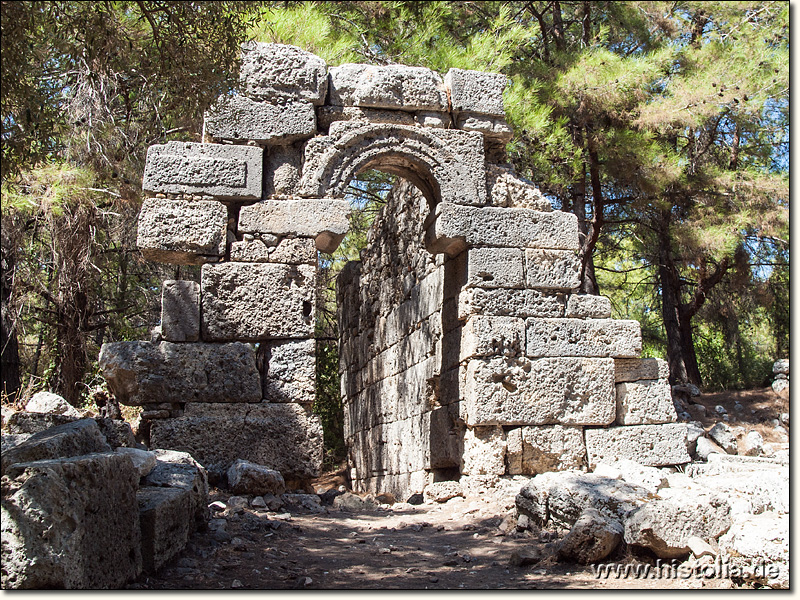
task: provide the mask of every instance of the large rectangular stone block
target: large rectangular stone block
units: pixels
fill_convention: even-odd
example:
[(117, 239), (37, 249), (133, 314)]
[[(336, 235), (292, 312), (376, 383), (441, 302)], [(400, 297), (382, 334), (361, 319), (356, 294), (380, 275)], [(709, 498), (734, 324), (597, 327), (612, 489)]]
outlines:
[(602, 319), (591, 320), (573, 319), (549, 319), (529, 318), (526, 322), (526, 332), (527, 354), (530, 358), (564, 356), (604, 357), (622, 358), (635, 357), (641, 352), (641, 334), (640, 325), (637, 321)]
[(583, 468), (586, 464), (586, 451), (582, 429), (578, 427), (571, 427), (559, 425), (521, 427), (509, 430), (506, 435), (507, 447), (507, 461), (508, 473), (513, 475), (520, 474), (532, 475), (547, 472)]
[(613, 378), (613, 361), (609, 359), (587, 358), (548, 358), (536, 360), (493, 358), (471, 359), (466, 366), (460, 414), (468, 426), (487, 425), (608, 424), (614, 421), (616, 414), (615, 392)]
[(218, 139), (238, 141), (254, 141), (261, 144), (287, 144), (310, 137), (316, 133), (316, 118), (314, 106), (310, 102), (298, 101), (287, 101), (281, 104), (274, 104), (266, 102), (259, 102), (243, 96), (223, 97), (205, 114), (205, 126), (207, 134)]
[(467, 286), (487, 288), (521, 288), (525, 286), (524, 273), (524, 257), (523, 250), (516, 248), (469, 248), (468, 253), (467, 268)]
[(527, 287), (531, 288), (565, 290), (576, 288), (580, 285), (580, 262), (576, 254), (570, 251), (526, 249), (525, 254), (526, 278)]
[(164, 280), (162, 289), (161, 333), (164, 340), (171, 342), (191, 342), (199, 340), (200, 326), (200, 286), (198, 282), (181, 280)]
[(219, 260), (224, 255), (227, 231), (227, 211), (224, 205), (215, 201), (195, 201), (149, 198), (144, 201), (138, 217), (137, 245), (145, 258), (153, 261), (174, 264), (202, 264), (206, 262)]
[(344, 64), (329, 69), (329, 103), (338, 106), (354, 106), (378, 108), (392, 108), (410, 111), (425, 110), (448, 111), (447, 93), (441, 76), (427, 68), (398, 65), (379, 66), (364, 64)]
[(195, 343), (191, 344), (163, 342), (157, 344), (141, 341), (105, 343), (101, 348), (99, 360), (103, 375), (116, 399), (123, 404), (136, 406), (156, 402), (178, 403), (193, 402), (258, 402), (261, 398), (261, 388), (253, 350), (249, 345), (240, 343), (220, 344)]
[(177, 194), (187, 194), (211, 196), (218, 200), (239, 201), (256, 200), (262, 196), (263, 148), (241, 145), (206, 144), (171, 141), (163, 145), (152, 145), (148, 149), (142, 189), (154, 193)]
[(155, 487), (143, 487), (136, 494), (138, 502), (142, 544), (142, 560), (144, 572), (154, 573), (175, 556), (182, 551), (188, 540), (193, 524), (193, 515), (191, 509), (191, 498), (188, 490), (179, 488)]
[(525, 317), (539, 317), (554, 318), (564, 316), (564, 294), (550, 293), (527, 289), (512, 289), (508, 288), (498, 289), (465, 288), (458, 294), (458, 318), (463, 320), (474, 314), (483, 315), (501, 315)]
[(275, 100), (297, 98), (319, 105), (324, 104), (327, 88), (327, 66), (323, 59), (311, 53), (294, 46), (270, 43), (248, 42), (242, 46), (242, 63), (240, 69), (240, 80), (244, 85), (244, 91), (247, 96), (267, 100)]
[(267, 263), (225, 263), (213, 265), (204, 265), (201, 273), (202, 307), (202, 336), (205, 341), (256, 341), (280, 338), (307, 338), (313, 336), (316, 284), (316, 269), (309, 265), (291, 265)]
[(295, 402), (310, 406), (315, 400), (315, 377), (316, 373), (315, 348), (315, 339), (300, 340), (261, 342), (267, 345), (267, 373), (263, 384), (264, 390), (264, 400), (271, 402)]
[(621, 425), (632, 425), (669, 423), (677, 421), (677, 414), (672, 399), (669, 383), (664, 379), (659, 380), (641, 380), (634, 382), (625, 382), (616, 384), (617, 402), (617, 423)]
[(565, 316), (569, 318), (584, 318), (601, 319), (610, 318), (611, 314), (611, 304), (609, 298), (602, 296), (579, 294), (573, 294), (569, 296), (565, 312)]
[(349, 228), (350, 203), (343, 200), (319, 199), (301, 199), (296, 200), (268, 200), (242, 208), (239, 216), (238, 231), (244, 234), (270, 234), (278, 236), (288, 235), (315, 238), (317, 247), (320, 251), (330, 253), (336, 249)]
[(499, 356), (512, 357), (519, 356), (524, 353), (525, 337), (525, 327), (523, 318), (503, 316), (483, 316), (477, 315), (469, 318), (461, 331), (460, 360), (480, 356)]
[(317, 265), (317, 252), (315, 241), (311, 238), (283, 238), (270, 245), (275, 236), (253, 237), (248, 235), (243, 241), (232, 242), (230, 250), (230, 260), (237, 262), (265, 262), (291, 264), (300, 264)]
[(426, 228), (426, 245), (438, 252), (446, 252), (453, 256), (465, 247), (484, 246), (570, 250), (578, 250), (578, 234), (577, 217), (573, 214), (560, 211), (543, 212), (524, 208), (473, 207), (448, 202), (440, 202), (436, 207), (433, 222)]
[(2, 588), (10, 589), (119, 589), (139, 575), (142, 570), (139, 521), (136, 496), (140, 475), (128, 457), (121, 454), (101, 453), (68, 458), (15, 464), (5, 472), (2, 490)]
[(503, 93), (509, 81), (505, 75), (498, 73), (492, 73), (470, 70), (450, 69), (444, 79), (444, 83), (449, 93), (451, 108), (453, 112), (467, 111), (489, 115), (504, 117)]
[(461, 462), (461, 474), (466, 475), (492, 475), (499, 476), (505, 473), (506, 442), (502, 426), (487, 426), (483, 427), (466, 428), (464, 432), (463, 451)]
[(661, 359), (651, 358), (633, 358), (631, 359), (615, 359), (615, 380), (617, 383), (626, 382), (631, 382), (641, 380), (666, 379), (669, 377), (669, 368), (667, 362)]
[(323, 455), (322, 430), (319, 418), (293, 403), (223, 404), (195, 404), (187, 404), (183, 417), (154, 421), (151, 426), (151, 447), (186, 450), (210, 471), (223, 474), (236, 459), (247, 460), (281, 472), (285, 479), (318, 477)]
[(688, 453), (687, 432), (687, 425), (683, 423), (672, 423), (670, 424), (626, 426), (603, 429), (585, 429), (585, 436), (589, 463), (591, 467), (600, 462), (614, 462), (624, 458), (635, 461), (646, 466), (664, 466), (688, 463), (691, 459)]

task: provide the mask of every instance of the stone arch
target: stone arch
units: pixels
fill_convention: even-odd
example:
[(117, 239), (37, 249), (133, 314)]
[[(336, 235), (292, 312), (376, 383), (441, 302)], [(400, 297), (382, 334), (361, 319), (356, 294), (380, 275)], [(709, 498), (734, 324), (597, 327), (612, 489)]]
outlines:
[(332, 126), (329, 134), (309, 140), (305, 148), (303, 172), (299, 186), (299, 195), (307, 197), (344, 197), (349, 182), (361, 172), (373, 168), (395, 174), (413, 183), (426, 197), (431, 208), (442, 201), (474, 205), (484, 204), (486, 200), (486, 186), (482, 136), (474, 132), (432, 129), (389, 124), (356, 124), (342, 123), (340, 127)]

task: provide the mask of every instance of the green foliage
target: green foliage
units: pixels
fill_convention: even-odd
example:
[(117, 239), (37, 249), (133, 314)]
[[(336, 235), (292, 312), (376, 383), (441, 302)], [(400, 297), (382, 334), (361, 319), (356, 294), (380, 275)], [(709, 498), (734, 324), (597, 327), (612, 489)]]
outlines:
[(343, 412), (339, 380), (339, 365), (338, 348), (335, 341), (327, 340), (318, 340), (316, 347), (316, 396), (312, 411), (319, 416), (323, 427), (323, 440), (325, 451), (325, 457), (323, 468), (327, 469), (331, 468), (346, 458), (346, 450), (343, 431)]

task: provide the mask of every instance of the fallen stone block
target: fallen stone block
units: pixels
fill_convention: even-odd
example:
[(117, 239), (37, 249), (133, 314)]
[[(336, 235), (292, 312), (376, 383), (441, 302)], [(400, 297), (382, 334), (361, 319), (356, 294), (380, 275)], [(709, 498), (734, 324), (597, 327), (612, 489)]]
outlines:
[(284, 480), (280, 472), (245, 460), (238, 459), (227, 469), (227, 477), (228, 485), (234, 494), (257, 495), (271, 494), (279, 496), (285, 493), (286, 489)]
[(706, 540), (716, 539), (731, 526), (730, 507), (724, 496), (716, 493), (686, 488), (675, 489), (666, 488), (659, 491), (660, 499), (651, 500), (631, 513), (625, 521), (625, 543), (646, 548), (661, 558), (667, 559), (686, 557), (690, 551), (688, 542), (691, 537), (696, 536)]
[(138, 576), (142, 569), (139, 521), (136, 498), (139, 477), (129, 459), (113, 453), (103, 453), (66, 458), (14, 464), (4, 473), (2, 493), (2, 588), (9, 589), (116, 589)]
[(75, 422), (80, 419), (75, 417), (55, 414), (51, 413), (41, 413), (21, 411), (17, 411), (10, 415), (4, 429), (11, 434), (26, 434), (30, 435), (44, 431), (57, 426)]
[(467, 286), (487, 288), (521, 288), (525, 286), (524, 271), (524, 255), (522, 249), (512, 248), (469, 248), (468, 256)]
[[(568, 298), (564, 317), (570, 318), (579, 318), (606, 319), (611, 317), (611, 304), (609, 298), (603, 296), (599, 296), (584, 294), (573, 294)], [(640, 359), (628, 359), (631, 360), (642, 360)]]
[(729, 454), (737, 454), (738, 446), (736, 436), (731, 427), (724, 423), (718, 422), (710, 429), (708, 434), (711, 439), (715, 442)]
[(611, 359), (551, 358), (538, 360), (493, 358), (477, 358), (469, 361), (466, 368), (464, 390), (460, 405), (462, 417), (469, 426), (498, 424), (503, 425), (529, 425), (570, 424), (575, 425), (608, 424), (614, 421), (616, 410), (613, 379), (613, 363)]
[(572, 470), (573, 471), (554, 472), (537, 475), (522, 487), (515, 500), (518, 514), (526, 516), (540, 526), (549, 524), (563, 528), (570, 529), (586, 509), (593, 508), (606, 519), (623, 523), (631, 513), (646, 502), (651, 496), (646, 489), (617, 480), (599, 476), (595, 474)]
[(401, 65), (380, 66), (363, 64), (344, 64), (329, 69), (329, 104), (341, 106), (354, 106), (378, 108), (394, 108), (409, 111), (425, 110), (448, 111), (447, 93), (441, 77), (436, 73), (426, 68)]
[(120, 447), (114, 451), (118, 454), (128, 457), (131, 461), (138, 473), (140, 477), (145, 477), (155, 468), (157, 461), (156, 455), (152, 452), (136, 448)]
[(585, 508), (568, 533), (559, 544), (558, 553), (560, 557), (582, 564), (596, 563), (605, 558), (617, 547), (622, 540), (624, 529), (619, 521), (606, 517), (594, 508)]
[(615, 359), (615, 383), (628, 382), (632, 382), (642, 380), (664, 380), (669, 378), (669, 369), (667, 363), (663, 359), (647, 358), (631, 358), (627, 359)]
[(512, 357), (521, 355), (523, 351), (525, 331), (524, 320), (520, 318), (499, 316), (474, 316), (468, 319), (461, 332), (460, 355), (461, 361), (478, 356), (499, 356)]
[(21, 443), (2, 453), (2, 472), (5, 473), (13, 464), (63, 458), (101, 452), (110, 452), (110, 448), (95, 421), (88, 418), (56, 426), (35, 434)]
[(268, 200), (241, 208), (237, 230), (242, 234), (270, 234), (278, 236), (314, 237), (318, 251), (330, 253), (335, 250), (349, 229), (349, 218), (351, 207), (347, 201), (325, 199), (309, 200)]
[(142, 487), (136, 494), (141, 532), (141, 549), (143, 569), (146, 573), (154, 573), (185, 548), (192, 528), (192, 514), (190, 508), (190, 494), (186, 489), (176, 488)]
[[(221, 474), (237, 459), (243, 459), (279, 471), (285, 478), (306, 479), (318, 476), (323, 454), (322, 429), (319, 418), (293, 403), (279, 404), (266, 403), (254, 404), (211, 404), (189, 403), (183, 417), (154, 421), (151, 426), (151, 446), (187, 451), (208, 469)], [(208, 444), (209, 439), (215, 440), (215, 444)]]
[(173, 194), (186, 194), (210, 196), (217, 200), (243, 201), (260, 199), (262, 191), (263, 149), (255, 146), (220, 144), (207, 144), (171, 141), (166, 144), (149, 146), (143, 181), (143, 190), (154, 193)]
[(520, 474), (532, 475), (552, 471), (560, 471), (583, 468), (586, 463), (586, 450), (581, 427), (566, 427), (559, 424), (549, 426), (531, 426), (512, 429), (506, 433), (508, 474)]
[(137, 245), (145, 258), (152, 261), (173, 264), (202, 264), (209, 261), (219, 260), (224, 255), (227, 231), (227, 211), (224, 205), (215, 201), (196, 201), (149, 198), (144, 201), (139, 215)]
[(172, 488), (184, 490), (189, 493), (190, 501), (189, 511), (193, 516), (192, 531), (198, 528), (203, 528), (208, 520), (208, 497), (209, 487), (206, 469), (192, 457), (189, 453), (171, 450), (155, 449), (156, 464), (152, 471), (142, 480), (142, 487), (163, 488)]
[(101, 348), (99, 361), (104, 377), (117, 400), (123, 404), (135, 406), (152, 403), (155, 398), (162, 402), (258, 402), (261, 398), (261, 387), (253, 350), (249, 345), (241, 343), (219, 344), (196, 343), (192, 344), (180, 344), (167, 342), (155, 343), (136, 341), (105, 343)]
[(499, 73), (490, 73), (472, 70), (450, 69), (443, 80), (449, 94), (452, 112), (471, 112), (502, 117), (506, 116), (503, 104), (503, 93), (509, 82), (507, 77)]
[(441, 481), (429, 484), (424, 491), (425, 499), (430, 502), (442, 503), (456, 497), (463, 497), (463, 491), (459, 483), (454, 481)]
[(287, 144), (311, 137), (316, 133), (316, 116), (313, 103), (301, 101), (285, 101), (280, 104), (256, 101), (244, 96), (227, 97), (223, 96), (209, 110), (205, 115), (205, 125), (207, 134), (217, 139), (239, 141), (253, 141), (260, 144)]
[(580, 262), (575, 252), (556, 250), (542, 250), (526, 249), (525, 256), (526, 285), (530, 288), (564, 290), (576, 288), (580, 285)]
[(244, 84), (244, 93), (250, 97), (271, 101), (275, 100), (297, 98), (308, 101), (315, 105), (324, 104), (328, 84), (327, 65), (323, 59), (295, 46), (271, 43), (249, 42), (242, 46), (242, 63), (240, 69), (240, 82)]
[(632, 425), (670, 423), (677, 421), (677, 414), (672, 399), (671, 391), (668, 381), (664, 380), (641, 380), (633, 382), (616, 383), (617, 413), (617, 424), (624, 425)]
[(289, 265), (270, 263), (225, 263), (216, 265), (204, 265), (201, 273), (202, 323), (202, 338), (207, 341), (258, 341), (279, 338), (308, 338), (314, 335), (314, 313), (316, 286), (316, 268), (309, 265)]
[(200, 284), (194, 281), (172, 280), (165, 280), (162, 285), (162, 292), (161, 331), (163, 339), (170, 342), (193, 342), (199, 340), (200, 330)]
[(506, 288), (486, 289), (476, 288), (463, 288), (458, 294), (458, 319), (463, 320), (472, 315), (486, 315), (528, 317), (544, 317), (549, 318), (560, 317), (564, 316), (564, 299), (563, 294), (542, 292), (535, 290)]
[(230, 260), (238, 262), (265, 262), (289, 264), (300, 264), (317, 265), (317, 251), (314, 239), (310, 238), (282, 238), (273, 245), (268, 244), (264, 237), (247, 239), (247, 235), (243, 241), (232, 242), (230, 250)]
[(487, 246), (568, 250), (578, 250), (578, 234), (577, 219), (574, 214), (561, 211), (544, 212), (521, 208), (472, 207), (450, 202), (441, 202), (436, 207), (433, 220), (426, 230), (426, 246), (438, 252), (446, 252), (453, 257), (466, 247)]
[(691, 460), (688, 451), (686, 424), (680, 423), (625, 426), (602, 429), (585, 429), (585, 437), (589, 462), (591, 467), (600, 462), (614, 462), (620, 459), (629, 459), (646, 466), (663, 466), (683, 464)]
[(641, 351), (642, 341), (639, 321), (627, 320), (597, 319), (588, 320), (578, 319), (550, 319), (528, 318), (526, 322), (526, 355), (532, 358), (577, 356), (584, 357), (636, 357)]
[(25, 411), (32, 413), (49, 413), (71, 417), (81, 418), (82, 414), (62, 397), (56, 394), (49, 392), (43, 391), (35, 393), (25, 406)]
[(720, 553), (728, 560), (731, 567), (739, 570), (742, 579), (777, 589), (788, 589), (790, 582), (790, 564), (789, 560), (790, 546), (789, 526), (790, 522), (789, 514), (778, 514), (774, 512), (765, 512), (757, 515), (742, 515), (734, 520), (730, 528), (719, 540)]

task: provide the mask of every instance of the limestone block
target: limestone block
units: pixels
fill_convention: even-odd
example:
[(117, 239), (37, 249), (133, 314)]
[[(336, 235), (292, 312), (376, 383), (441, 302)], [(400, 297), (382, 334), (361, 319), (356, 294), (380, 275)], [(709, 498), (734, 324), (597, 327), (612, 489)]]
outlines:
[[(354, 106), (326, 106), (317, 108), (317, 118), (320, 129), (328, 130), (331, 124), (340, 121), (360, 122), (365, 124), (376, 123), (411, 125), (415, 124), (414, 114), (400, 110), (392, 110), (365, 108)], [(445, 113), (433, 113), (437, 114), (447, 114)]]
[(492, 206), (498, 207), (531, 209), (543, 212), (552, 212), (553, 208), (550, 202), (532, 182), (516, 174), (510, 169), (487, 163), (486, 171), (490, 202)]
[(337, 122), (330, 125), (328, 136), (317, 136), (305, 145), (304, 165), (298, 193), (305, 197), (322, 197), (329, 195), (342, 199), (346, 194), (351, 180), (366, 167), (377, 166), (397, 174), (414, 184), (432, 204), (440, 201), (462, 205), (480, 205), (486, 203), (485, 161), (483, 136), (477, 133), (458, 130), (387, 124), (373, 124)]
[(463, 320), (472, 315), (499, 315), (525, 317), (560, 317), (564, 315), (564, 299), (563, 294), (542, 292), (537, 290), (503, 288), (493, 289), (471, 288), (464, 288), (458, 294), (458, 318)]
[(45, 391), (35, 393), (25, 406), (25, 410), (30, 413), (47, 413), (79, 418), (83, 415), (71, 405), (60, 395)]
[(6, 589), (118, 589), (141, 573), (140, 533), (136, 496), (139, 478), (129, 458), (111, 453), (15, 464), (6, 471), (2, 491), (2, 587)]
[(538, 475), (523, 486), (516, 498), (516, 505), (519, 514), (527, 516), (539, 525), (551, 524), (563, 528), (571, 528), (587, 508), (593, 508), (606, 518), (620, 522), (624, 522), (628, 515), (649, 500), (650, 494), (645, 488), (591, 473), (572, 470), (560, 472), (551, 472)]
[(464, 449), (462, 457), (461, 471), (462, 475), (503, 475), (505, 471), (505, 443), (502, 426), (489, 426), (487, 427), (468, 427), (464, 432)]
[(183, 417), (154, 421), (151, 426), (151, 446), (187, 451), (211, 471), (222, 473), (237, 459), (247, 460), (278, 471), (286, 478), (306, 479), (318, 476), (323, 454), (322, 429), (319, 418), (293, 403), (227, 404), (193, 404), (187, 404)]
[(474, 113), (461, 112), (456, 116), (456, 128), (467, 131), (475, 131), (483, 134), (485, 138), (502, 143), (507, 143), (513, 138), (513, 130), (504, 118), (495, 117)]
[(427, 501), (442, 503), (456, 497), (463, 497), (464, 493), (459, 483), (454, 481), (439, 481), (426, 486), (424, 494)]
[(267, 344), (267, 370), (266, 377), (263, 383), (264, 393), (264, 400), (271, 402), (297, 402), (308, 405), (312, 404), (315, 398), (315, 376), (316, 372), (315, 349), (315, 339), (310, 339), (300, 340), (261, 342)]
[(609, 359), (569, 358), (548, 358), (539, 360), (492, 358), (471, 359), (466, 367), (463, 398), (460, 403), (462, 419), (470, 426), (497, 424), (505, 425), (588, 424), (608, 424), (614, 421), (616, 411), (613, 378), (613, 362)]
[(146, 259), (158, 262), (174, 264), (202, 264), (210, 260), (217, 260), (224, 255), (227, 232), (227, 211), (224, 205), (215, 201), (193, 201), (150, 198), (144, 200), (138, 219), (137, 245)]
[(259, 147), (240, 145), (207, 144), (171, 141), (166, 144), (149, 146), (148, 150), (143, 182), (143, 190), (155, 193), (174, 194), (190, 194), (212, 196), (218, 200), (243, 201), (259, 199), (262, 193), (263, 149)]
[(570, 319), (550, 319), (528, 318), (526, 332), (527, 355), (532, 358), (552, 356), (574, 356), (628, 358), (636, 357), (641, 351), (641, 335), (640, 324), (633, 320), (620, 320), (602, 319), (592, 320)]
[(269, 263), (233, 263), (204, 265), (201, 273), (202, 307), (203, 315), (202, 336), (205, 341), (227, 341), (231, 340), (254, 341), (282, 338), (307, 338), (313, 336), (316, 270), (311, 265), (289, 265)]
[(743, 575), (743, 579), (766, 585), (774, 589), (789, 589), (790, 585), (790, 517), (788, 513), (782, 514), (770, 511), (755, 515), (751, 514), (743, 515), (734, 519), (729, 530), (719, 538), (719, 548), (732, 567), (738, 567)]
[(486, 246), (571, 250), (578, 250), (578, 238), (577, 219), (574, 214), (560, 211), (544, 212), (520, 208), (472, 207), (459, 205), (449, 202), (442, 202), (436, 206), (434, 221), (426, 229), (426, 245), (436, 251), (455, 255), (465, 247)]
[(226, 97), (222, 95), (205, 115), (205, 123), (206, 133), (216, 139), (239, 141), (254, 141), (260, 144), (287, 144), (313, 136), (316, 132), (316, 116), (314, 107), (310, 102), (298, 101), (286, 101), (280, 104), (255, 101), (245, 96)]
[(582, 513), (568, 533), (561, 542), (558, 549), (559, 556), (584, 564), (595, 563), (607, 557), (622, 541), (624, 529), (621, 523), (614, 519), (610, 519), (593, 508), (587, 508)]
[(230, 260), (237, 262), (266, 262), (290, 264), (300, 264), (317, 265), (317, 251), (314, 239), (310, 238), (283, 238), (274, 245), (268, 245), (263, 238), (256, 238), (248, 236), (245, 240), (231, 243)]
[(253, 350), (249, 345), (241, 343), (219, 344), (194, 343), (186, 344), (163, 342), (157, 344), (141, 341), (105, 343), (101, 348), (99, 360), (102, 371), (111, 391), (120, 403), (136, 406), (151, 403), (155, 399), (164, 402), (258, 402), (261, 398), (261, 388)]
[(187, 491), (190, 497), (190, 512), (194, 519), (192, 529), (205, 527), (208, 519), (208, 499), (209, 487), (206, 469), (192, 457), (189, 453), (163, 449), (156, 449), (152, 452), (157, 456), (156, 466), (142, 481), (142, 486), (161, 488), (175, 488)]
[(521, 452), (518, 468), (509, 474), (536, 474), (551, 471), (561, 471), (582, 468), (586, 463), (586, 451), (581, 428), (558, 425), (550, 426), (531, 426), (519, 428)]
[(162, 291), (161, 332), (163, 339), (172, 342), (191, 342), (199, 340), (200, 328), (200, 286), (198, 282), (179, 280), (164, 280)]
[(600, 462), (613, 462), (624, 458), (632, 460), (646, 466), (662, 466), (683, 464), (692, 460), (688, 454), (687, 425), (682, 423), (672, 423), (668, 424), (624, 426), (605, 429), (585, 429), (585, 438), (589, 462), (591, 467)]
[(110, 452), (110, 448), (96, 423), (93, 419), (83, 419), (54, 427), (35, 434), (12, 448), (2, 453), (2, 472), (6, 472), (14, 463), (26, 463), (51, 459), (56, 459), (100, 452)]
[(272, 494), (278, 497), (286, 492), (285, 480), (279, 472), (255, 463), (240, 459), (235, 461), (229, 468), (227, 472), (228, 486), (235, 495), (257, 495)]
[(425, 127), (443, 128), (446, 129), (450, 127), (452, 123), (452, 119), (449, 113), (436, 111), (418, 111), (415, 116), (414, 120), (419, 125)]
[(677, 421), (677, 414), (672, 401), (671, 389), (666, 379), (660, 380), (641, 380), (633, 382), (616, 383), (617, 411), (617, 418), (616, 423), (622, 425), (638, 425), (647, 424), (670, 423)]
[(570, 251), (526, 249), (525, 253), (526, 285), (531, 288), (563, 290), (577, 288), (580, 284), (580, 262), (576, 254)]
[(423, 110), (448, 111), (447, 93), (441, 77), (436, 73), (426, 68), (400, 65), (377, 66), (373, 65), (349, 63), (329, 68), (329, 103), (338, 106), (354, 106), (380, 108), (394, 108), (410, 111)]
[(500, 356), (513, 357), (522, 355), (524, 348), (525, 328), (523, 319), (514, 317), (496, 316), (474, 316), (468, 319), (462, 330), (460, 349), (460, 361), (477, 356)]
[(324, 104), (327, 88), (327, 66), (322, 58), (294, 46), (270, 43), (250, 42), (242, 46), (242, 63), (240, 69), (240, 80), (244, 85), (244, 92), (248, 96), (265, 100), (276, 100), (286, 98), (297, 98), (308, 101), (315, 105)]
[(118, 447), (114, 452), (128, 457), (131, 461), (138, 473), (140, 477), (145, 477), (152, 471), (156, 464), (157, 460), (155, 453), (137, 448), (125, 447)]
[(32, 434), (41, 432), (56, 426), (74, 422), (79, 419), (75, 417), (50, 413), (40, 413), (21, 411), (16, 411), (9, 416), (3, 427), (3, 431), (12, 434)]
[(136, 495), (139, 508), (139, 518), (141, 530), (143, 570), (147, 573), (154, 573), (175, 556), (183, 550), (187, 543), (191, 527), (190, 497), (188, 491), (178, 488), (166, 488), (144, 487), (139, 490)]
[(317, 249), (323, 252), (332, 253), (337, 247), (350, 227), (349, 218), (351, 207), (347, 201), (326, 199), (322, 200), (269, 200), (243, 207), (240, 213), (238, 227), (240, 233), (249, 234), (271, 234), (279, 236), (315, 237)]
[(495, 116), (504, 117), (505, 113), (503, 105), (503, 93), (508, 84), (508, 78), (504, 75), (497, 73), (490, 73), (471, 70), (450, 69), (445, 76), (444, 82), (449, 94), (452, 112), (459, 112), (466, 111)]
[(519, 288), (524, 287), (524, 255), (522, 250), (517, 248), (469, 248), (468, 253), (467, 286), (489, 288)]
[(611, 306), (610, 299), (604, 296), (600, 296), (584, 294), (573, 294), (568, 297), (565, 316), (569, 318), (581, 318), (604, 319), (610, 318), (611, 314)]
[(265, 194), (267, 198), (278, 195), (285, 196), (291, 196), (296, 193), (302, 167), (302, 149), (296, 145), (276, 145), (268, 147), (264, 173), (265, 183)]
[(631, 359), (615, 359), (615, 380), (617, 383), (626, 382), (631, 382), (641, 380), (666, 379), (669, 377), (669, 370), (667, 362), (661, 359), (649, 358), (633, 358)]

